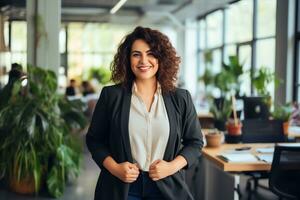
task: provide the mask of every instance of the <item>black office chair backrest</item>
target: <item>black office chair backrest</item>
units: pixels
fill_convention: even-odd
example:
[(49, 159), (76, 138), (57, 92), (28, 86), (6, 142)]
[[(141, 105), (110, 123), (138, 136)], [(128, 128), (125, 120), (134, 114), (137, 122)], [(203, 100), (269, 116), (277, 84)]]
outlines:
[(244, 118), (247, 119), (268, 119), (270, 115), (268, 106), (266, 103), (266, 97), (245, 97), (243, 98), (244, 104)]
[(283, 122), (280, 120), (276, 120), (256, 119), (246, 119), (242, 121), (242, 142), (245, 143), (269, 143), (284, 142), (286, 141), (286, 137), (284, 136), (283, 129)]
[(293, 199), (300, 199), (300, 143), (294, 146), (290, 145), (286, 146), (280, 145), (275, 146), (275, 148), (272, 165), (271, 170), (269, 177), (269, 186), (272, 191), (276, 194), (282, 197)]

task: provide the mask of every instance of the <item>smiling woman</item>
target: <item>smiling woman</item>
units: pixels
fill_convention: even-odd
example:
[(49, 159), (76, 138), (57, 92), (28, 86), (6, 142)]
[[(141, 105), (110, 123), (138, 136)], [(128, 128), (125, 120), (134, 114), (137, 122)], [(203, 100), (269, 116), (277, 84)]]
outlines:
[(131, 69), (134, 74), (136, 78), (136, 81), (142, 81), (142, 80), (146, 81), (147, 79), (151, 81), (152, 80), (156, 81), (155, 73), (156, 74), (158, 70), (158, 59), (154, 57), (154, 56), (149, 46), (144, 40), (139, 39), (133, 42), (130, 59), (131, 65)]
[(131, 69), (131, 57), (133, 44), (139, 40), (139, 44), (143, 41), (144, 45), (148, 46), (150, 55), (152, 54), (157, 60), (159, 68), (156, 74), (157, 81), (160, 83), (163, 90), (168, 91), (174, 90), (177, 78), (177, 74), (179, 69), (180, 58), (177, 54), (175, 49), (172, 45), (168, 37), (157, 30), (153, 30), (148, 28), (137, 27), (133, 32), (125, 37), (123, 42), (119, 47), (117, 52), (111, 65), (112, 75), (112, 80), (117, 83), (121, 83), (124, 87), (135, 79), (135, 75), (133, 73)]
[(199, 122), (189, 92), (175, 87), (175, 83), (180, 60), (176, 53), (167, 36), (158, 31), (149, 28), (137, 27), (133, 32), (127, 35), (119, 47), (111, 66), (112, 70), (112, 79), (119, 84), (103, 88), (99, 99), (86, 137), (87, 145), (94, 160), (102, 170), (96, 188), (95, 199), (99, 200), (106, 199), (118, 200), (122, 199), (133, 200), (147, 199), (152, 200), (176, 199), (189, 200), (194, 200), (185, 181), (182, 169), (190, 167), (199, 156), (203, 144)]

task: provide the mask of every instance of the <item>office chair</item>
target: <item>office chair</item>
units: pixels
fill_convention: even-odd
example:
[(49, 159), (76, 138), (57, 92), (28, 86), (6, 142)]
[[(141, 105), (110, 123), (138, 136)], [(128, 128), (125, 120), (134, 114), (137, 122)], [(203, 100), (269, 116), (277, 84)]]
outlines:
[(300, 145), (296, 146), (288, 145), (279, 145), (275, 146), (275, 150), (274, 152), (270, 175), (269, 176), (269, 187), (271, 190), (273, 192), (281, 198), (294, 199), (300, 199)]
[[(271, 143), (286, 142), (286, 138), (283, 132), (283, 122), (279, 120), (256, 119), (246, 119), (242, 121), (243, 126), (242, 129), (242, 143)], [(269, 188), (259, 184), (259, 179), (267, 179), (269, 176), (269, 172), (263, 171), (256, 171), (252, 172), (245, 172), (244, 174), (251, 177), (247, 180), (246, 189), (249, 193), (248, 194), (248, 199), (251, 199), (252, 194), (256, 191), (257, 187), (260, 187), (269, 190)]]

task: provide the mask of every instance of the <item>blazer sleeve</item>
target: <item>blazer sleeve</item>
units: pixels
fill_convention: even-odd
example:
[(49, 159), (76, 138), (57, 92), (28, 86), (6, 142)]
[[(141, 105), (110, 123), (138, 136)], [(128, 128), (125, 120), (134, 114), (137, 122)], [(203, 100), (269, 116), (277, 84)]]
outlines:
[(93, 159), (100, 168), (102, 169), (103, 165), (103, 162), (106, 157), (110, 155), (108, 144), (109, 133), (110, 131), (109, 122), (109, 118), (107, 110), (108, 105), (107, 102), (108, 102), (107, 89), (104, 87), (101, 92), (100, 96), (95, 108), (91, 122), (90, 126), (86, 135), (86, 143), (88, 148), (91, 153)]
[(183, 119), (182, 126), (182, 144), (183, 146), (179, 153), (179, 155), (181, 155), (185, 158), (187, 162), (187, 166), (184, 168), (189, 168), (194, 162), (201, 154), (201, 150), (203, 146), (203, 139), (199, 121), (192, 100), (190, 93), (186, 90), (186, 103), (183, 109), (182, 115)]

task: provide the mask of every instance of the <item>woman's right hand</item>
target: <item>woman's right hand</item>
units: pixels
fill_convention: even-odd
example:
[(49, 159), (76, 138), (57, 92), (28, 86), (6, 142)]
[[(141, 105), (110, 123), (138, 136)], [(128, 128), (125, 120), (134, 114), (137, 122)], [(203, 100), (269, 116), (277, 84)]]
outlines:
[(137, 178), (139, 174), (139, 169), (137, 164), (135, 164), (128, 162), (118, 163), (110, 156), (108, 156), (108, 157), (104, 159), (103, 164), (104, 166), (110, 173), (118, 178), (124, 182), (129, 183), (130, 183), (134, 182)]
[(117, 164), (111, 172), (113, 175), (117, 177), (124, 182), (129, 183), (135, 182), (138, 177), (139, 173), (139, 169), (137, 165), (138, 164), (133, 164), (129, 162), (125, 162)]

